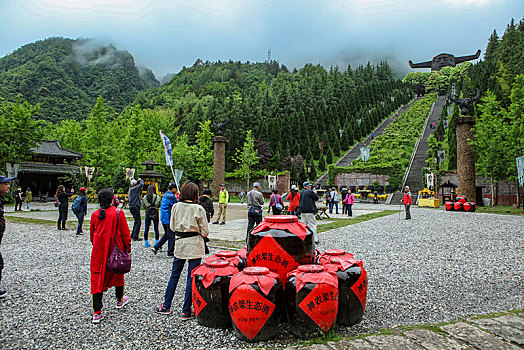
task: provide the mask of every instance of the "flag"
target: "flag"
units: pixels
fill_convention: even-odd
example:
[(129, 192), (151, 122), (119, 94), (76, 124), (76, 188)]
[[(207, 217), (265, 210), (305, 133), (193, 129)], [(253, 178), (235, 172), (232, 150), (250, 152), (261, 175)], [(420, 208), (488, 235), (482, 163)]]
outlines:
[(170, 141), (168, 137), (164, 134), (163, 134), (161, 130), (159, 132), (164, 146), (165, 152), (166, 164), (169, 166), (173, 166), (172, 150)]

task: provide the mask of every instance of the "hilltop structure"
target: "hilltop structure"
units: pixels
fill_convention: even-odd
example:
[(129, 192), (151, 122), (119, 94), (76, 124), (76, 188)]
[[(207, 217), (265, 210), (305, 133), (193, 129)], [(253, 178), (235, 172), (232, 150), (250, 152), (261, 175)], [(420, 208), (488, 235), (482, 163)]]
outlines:
[(409, 64), (411, 68), (431, 68), (431, 71), (440, 71), (441, 68), (449, 66), (454, 67), (458, 64), (479, 58), (481, 50), (477, 50), (476, 54), (467, 56), (455, 57), (454, 55), (446, 53), (442, 53), (436, 56), (430, 61), (423, 62), (417, 63), (413, 63), (410, 59)]

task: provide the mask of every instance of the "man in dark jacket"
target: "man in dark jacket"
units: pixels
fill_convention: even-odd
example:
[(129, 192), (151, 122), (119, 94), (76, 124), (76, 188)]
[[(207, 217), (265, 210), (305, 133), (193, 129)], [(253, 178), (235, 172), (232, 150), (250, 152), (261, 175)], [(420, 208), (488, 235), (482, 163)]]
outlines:
[(343, 215), (347, 213), (348, 210), (347, 205), (344, 201), (348, 193), (348, 189), (347, 191), (346, 187), (342, 187), (341, 191), (342, 209), (342, 213)]
[(141, 225), (141, 217), (140, 212), (141, 204), (141, 193), (144, 182), (142, 179), (138, 179), (138, 181), (133, 179), (130, 184), (131, 184), (128, 195), (129, 201), (129, 208), (134, 220), (133, 231), (132, 229), (131, 237), (133, 241), (142, 241), (142, 239), (138, 237), (140, 231)]
[(311, 190), (311, 184), (308, 182), (304, 182), (303, 185), (304, 188), (300, 194), (301, 221), (305, 224), (310, 227), (313, 232), (315, 243), (318, 243), (317, 232), (316, 227), (317, 225), (315, 216), (317, 211), (316, 202), (319, 198), (315, 190)]
[(212, 193), (211, 190), (207, 189), (203, 191), (203, 195), (199, 199), (199, 203), (205, 210), (208, 223), (209, 223), (214, 214), (214, 210), (213, 203), (212, 199), (210, 197)]
[[(5, 231), (4, 207), (4, 205), (1, 196), (9, 192), (10, 185), (10, 181), (14, 180), (14, 177), (8, 178), (0, 175), (0, 245)], [(0, 251), (0, 283), (2, 278), (2, 271), (4, 267), (4, 263), (3, 258)], [(0, 289), (0, 299), (7, 296), (7, 291)]]
[(178, 202), (176, 195), (178, 191), (177, 187), (175, 183), (169, 183), (168, 187), (168, 191), (166, 191), (162, 197), (160, 212), (160, 220), (164, 229), (165, 233), (160, 239), (152, 248), (155, 255), (162, 247), (167, 240), (168, 244), (167, 256), (174, 256), (175, 237), (175, 233), (170, 229), (170, 221), (171, 211), (174, 204)]
[(22, 202), (23, 204), (22, 195), (22, 188), (20, 187), (18, 187), (16, 191), (13, 194), (13, 195), (15, 199), (15, 211), (22, 211)]
[(260, 190), (260, 182), (254, 182), (252, 190), (248, 192), (247, 197), (248, 215), (248, 219), (247, 236), (252, 230), (252, 229), (262, 221), (262, 208), (264, 204), (264, 199), (262, 193), (258, 190)]

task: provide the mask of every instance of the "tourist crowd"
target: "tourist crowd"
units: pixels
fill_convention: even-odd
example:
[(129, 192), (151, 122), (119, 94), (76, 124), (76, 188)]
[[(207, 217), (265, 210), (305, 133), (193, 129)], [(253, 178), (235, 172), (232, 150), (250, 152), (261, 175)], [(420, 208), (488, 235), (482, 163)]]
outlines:
[[(155, 255), (167, 241), (167, 255), (173, 257), (172, 269), (163, 300), (153, 311), (160, 314), (169, 314), (178, 282), (187, 260), (188, 266), (185, 293), (181, 316), (183, 321), (194, 317), (192, 306), (192, 271), (201, 264), (201, 259), (210, 252), (207, 246), (209, 231), (208, 225), (215, 214), (210, 190), (205, 188), (199, 198), (200, 188), (194, 183), (188, 182), (183, 185), (179, 193), (176, 183), (170, 183), (165, 193), (160, 197), (156, 185), (148, 185), (145, 196), (141, 196), (144, 185), (143, 179), (131, 180), (128, 195), (128, 206), (134, 222), (131, 231), (118, 199), (111, 188), (99, 191), (97, 197), (100, 208), (91, 214), (89, 235), (92, 246), (90, 267), (91, 275), (91, 289), (93, 312), (92, 323), (98, 323), (103, 319), (102, 308), (103, 293), (115, 286), (116, 308), (121, 309), (130, 301), (125, 292), (124, 274), (131, 269), (131, 241), (144, 241), (144, 247), (151, 248)], [(316, 217), (318, 195), (309, 182), (305, 182), (300, 193), (295, 185), (285, 197), (289, 202), (288, 215), (301, 215), (302, 221), (312, 229), (314, 240), (318, 242), (316, 231)], [(248, 209), (247, 241), (249, 234), (262, 220), (262, 209), (265, 203), (260, 183), (255, 182), (251, 191), (242, 194), (242, 202), (245, 198)], [(58, 230), (66, 230), (70, 198), (76, 193), (72, 187), (68, 192), (63, 185), (59, 185), (56, 192), (54, 204), (59, 212), (57, 223)], [(81, 186), (71, 206), (73, 212), (78, 220), (76, 235), (83, 235), (82, 227), (84, 219), (87, 214), (87, 189)], [(219, 212), (213, 223), (225, 225), (227, 205), (229, 201), (229, 193), (222, 183), (219, 194)], [(279, 216), (285, 209), (283, 197), (274, 189), (269, 198), (268, 212)], [(0, 176), (0, 195), (8, 193), (10, 181), (14, 179)], [(5, 221), (3, 217), (3, 203), (0, 199), (0, 244), (5, 228)], [(22, 197), (20, 188), (14, 192), (16, 209), (21, 208)], [(145, 225), (143, 239), (139, 237), (142, 222), (141, 209), (145, 210)], [(149, 242), (149, 230), (152, 226), (155, 236), (154, 244)], [(2, 277), (3, 261), (0, 253), (0, 282)], [(165, 234), (160, 238), (159, 226), (161, 222)], [(0, 298), (7, 295), (6, 291), (0, 290)], [(26, 190), (26, 202), (30, 190)], [(333, 195), (328, 199), (332, 200), (337, 197)]]

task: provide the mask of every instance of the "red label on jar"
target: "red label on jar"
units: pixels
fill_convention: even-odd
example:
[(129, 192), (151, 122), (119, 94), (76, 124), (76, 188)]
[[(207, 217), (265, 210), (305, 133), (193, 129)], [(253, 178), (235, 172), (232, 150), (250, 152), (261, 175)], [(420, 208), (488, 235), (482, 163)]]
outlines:
[(313, 289), (299, 305), (302, 310), (326, 333), (330, 330), (334, 323), (338, 312), (338, 289), (329, 284), (317, 284)]
[(363, 267), (361, 267), (361, 275), (359, 279), (351, 288), (360, 301), (364, 311), (365, 309), (366, 301), (368, 284), (367, 273)]
[(294, 270), (300, 265), (270, 234), (266, 234), (251, 251), (248, 257), (248, 266), (260, 266), (267, 267), (269, 270), (278, 274), (280, 279), (283, 283), (286, 279), (286, 274)]
[(194, 307), (195, 314), (197, 317), (201, 310), (207, 306), (207, 304), (198, 291), (198, 290), (195, 283), (196, 277), (194, 277), (192, 283), (192, 299)]
[(232, 320), (236, 326), (248, 339), (252, 340), (259, 332), (263, 327), (275, 309), (275, 305), (264, 297), (249, 285), (243, 285), (234, 290), (230, 298), (229, 305), (229, 309)]

